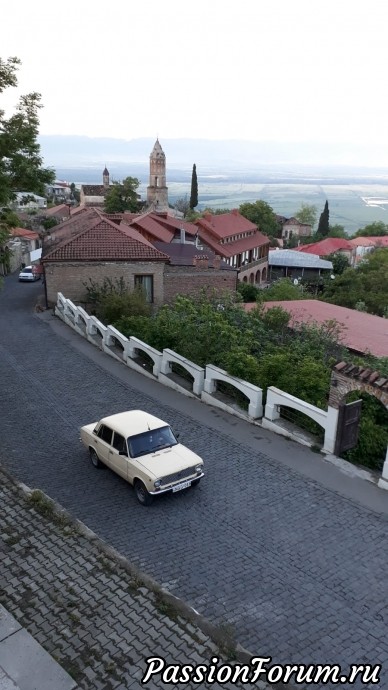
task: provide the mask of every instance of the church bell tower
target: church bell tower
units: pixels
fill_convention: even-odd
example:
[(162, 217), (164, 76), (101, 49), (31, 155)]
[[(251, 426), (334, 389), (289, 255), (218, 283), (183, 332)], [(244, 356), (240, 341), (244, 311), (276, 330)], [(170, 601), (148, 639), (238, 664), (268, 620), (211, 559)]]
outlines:
[(158, 139), (157, 139), (150, 155), (150, 169), (149, 184), (147, 188), (147, 205), (157, 211), (168, 211), (168, 189), (166, 185), (166, 158)]

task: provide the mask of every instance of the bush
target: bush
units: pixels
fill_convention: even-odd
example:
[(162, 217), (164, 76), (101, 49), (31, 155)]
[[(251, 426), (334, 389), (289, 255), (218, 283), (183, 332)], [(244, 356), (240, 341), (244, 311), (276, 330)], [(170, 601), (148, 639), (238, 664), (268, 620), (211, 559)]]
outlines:
[(122, 294), (110, 293), (101, 298), (96, 308), (97, 316), (106, 324), (112, 324), (122, 318), (133, 316), (149, 316), (151, 313), (150, 305), (147, 303), (144, 294), (140, 291), (136, 290), (132, 292)]

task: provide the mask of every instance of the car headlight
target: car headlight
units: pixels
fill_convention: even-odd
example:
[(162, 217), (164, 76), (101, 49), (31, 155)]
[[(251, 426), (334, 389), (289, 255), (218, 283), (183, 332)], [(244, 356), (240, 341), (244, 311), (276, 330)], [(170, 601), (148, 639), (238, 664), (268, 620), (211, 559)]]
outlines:
[(202, 464), (197, 464), (195, 467), (196, 472), (197, 474), (201, 474), (202, 472), (202, 468), (203, 468)]
[(162, 480), (160, 479), (159, 479), (154, 482), (154, 486), (156, 489), (160, 488), (161, 484), (162, 484)]

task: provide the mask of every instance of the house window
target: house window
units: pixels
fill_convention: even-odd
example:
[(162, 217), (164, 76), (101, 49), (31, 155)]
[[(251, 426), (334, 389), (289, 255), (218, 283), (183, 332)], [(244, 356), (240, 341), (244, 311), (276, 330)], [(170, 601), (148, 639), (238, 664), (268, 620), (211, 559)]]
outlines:
[(135, 289), (139, 289), (143, 291), (145, 295), (146, 301), (153, 304), (153, 275), (134, 275), (134, 281)]

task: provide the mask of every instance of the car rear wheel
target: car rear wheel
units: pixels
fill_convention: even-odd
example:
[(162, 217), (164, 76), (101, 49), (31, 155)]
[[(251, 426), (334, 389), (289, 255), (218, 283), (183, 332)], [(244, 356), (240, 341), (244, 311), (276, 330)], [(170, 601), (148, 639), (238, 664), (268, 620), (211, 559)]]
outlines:
[(149, 493), (146, 488), (144, 484), (140, 480), (136, 480), (134, 484), (134, 488), (137, 500), (143, 505), (146, 506), (151, 505), (153, 498)]
[(94, 448), (90, 448), (89, 451), (90, 459), (92, 463), (95, 468), (100, 468), (102, 467), (102, 463), (100, 461), (96, 452)]

